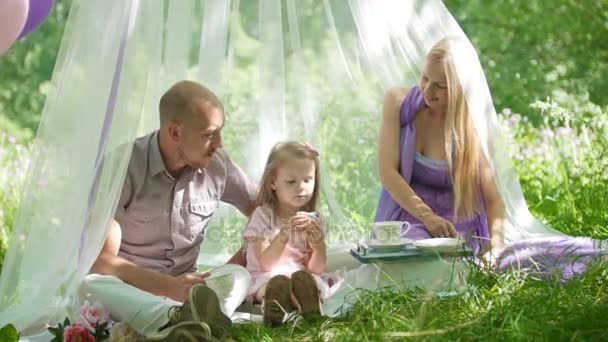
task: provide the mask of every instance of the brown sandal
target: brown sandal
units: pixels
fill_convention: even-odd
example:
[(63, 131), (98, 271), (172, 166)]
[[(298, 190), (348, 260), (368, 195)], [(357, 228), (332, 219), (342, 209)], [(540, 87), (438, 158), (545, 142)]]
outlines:
[(263, 321), (265, 325), (274, 326), (282, 325), (285, 315), (289, 312), (291, 305), (291, 296), (292, 286), (291, 279), (283, 275), (277, 275), (270, 279), (266, 286), (263, 307)]
[(322, 314), (321, 311), (320, 292), (314, 278), (310, 273), (303, 271), (298, 271), (293, 273), (291, 279), (293, 293), (300, 306), (301, 312), (304, 317), (315, 316), (315, 315), (319, 316)]

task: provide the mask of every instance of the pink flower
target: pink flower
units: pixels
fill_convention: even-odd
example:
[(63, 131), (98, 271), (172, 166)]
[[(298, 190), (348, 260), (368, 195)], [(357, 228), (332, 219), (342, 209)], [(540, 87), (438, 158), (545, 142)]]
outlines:
[(64, 335), (64, 342), (95, 342), (95, 338), (87, 328), (81, 323), (77, 322), (65, 328)]
[(79, 312), (83, 322), (82, 322), (89, 330), (94, 331), (98, 325), (110, 322), (109, 314), (101, 304), (97, 302), (92, 305), (86, 300)]

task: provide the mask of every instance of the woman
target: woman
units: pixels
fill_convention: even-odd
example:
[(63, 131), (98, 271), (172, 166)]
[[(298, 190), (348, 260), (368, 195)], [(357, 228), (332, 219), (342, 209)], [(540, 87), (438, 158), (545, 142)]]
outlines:
[[(442, 39), (428, 51), (419, 86), (410, 89), (396, 88), (389, 90), (385, 96), (378, 151), (379, 172), (383, 188), (376, 214), (376, 221), (398, 220), (412, 222), (412, 227), (402, 235), (416, 239), (464, 236), (477, 253), (503, 271), (512, 267), (551, 277), (556, 269), (567, 278), (582, 271), (600, 250), (595, 241), (587, 238), (572, 238), (553, 230), (534, 219), (528, 210), (520, 187), (517, 175), (512, 167), (502, 139), (483, 72), (475, 51), (470, 44), (461, 40)], [(459, 290), (467, 285), (467, 268), (451, 260), (412, 260), (400, 263), (365, 264), (348, 272), (342, 285), (324, 305), (325, 312), (330, 316), (340, 314), (358, 299), (351, 291), (358, 288), (370, 290), (393, 285), (424, 288), (430, 291)], [(563, 255), (585, 257), (574, 262)]]
[(484, 153), (459, 79), (457, 75), (448, 40), (444, 39), (433, 46), (427, 55), (419, 86), (411, 88), (393, 88), (386, 93), (378, 149), (379, 172), (383, 188), (376, 215), (376, 221), (409, 221), (413, 226), (404, 236), (416, 239), (465, 236), (477, 253), (488, 248), (499, 251), (503, 246), (503, 224), (504, 210), (500, 194), (494, 178), (494, 173)]

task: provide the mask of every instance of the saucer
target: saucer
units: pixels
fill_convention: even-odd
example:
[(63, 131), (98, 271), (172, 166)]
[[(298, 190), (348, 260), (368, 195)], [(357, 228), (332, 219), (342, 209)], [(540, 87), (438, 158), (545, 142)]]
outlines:
[(399, 240), (393, 241), (382, 241), (374, 239), (368, 240), (364, 243), (370, 248), (376, 251), (383, 252), (399, 251), (399, 250), (403, 249), (406, 245), (411, 244), (414, 240), (407, 238), (400, 238)]
[(422, 250), (444, 253), (458, 252), (457, 251), (463, 248), (463, 242), (461, 239), (451, 238), (430, 238), (432, 239), (415, 240), (412, 244), (416, 247)]

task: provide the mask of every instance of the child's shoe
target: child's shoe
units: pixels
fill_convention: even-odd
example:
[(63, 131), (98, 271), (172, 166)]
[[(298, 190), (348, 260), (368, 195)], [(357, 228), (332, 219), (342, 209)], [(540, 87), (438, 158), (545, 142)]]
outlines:
[(263, 307), (263, 321), (265, 325), (273, 326), (277, 326), (282, 324), (285, 316), (289, 311), (291, 307), (291, 300), (292, 284), (290, 278), (283, 275), (277, 275), (270, 279), (266, 286)]
[(310, 273), (301, 270), (292, 274), (291, 280), (292, 282), (292, 290), (295, 297), (300, 306), (301, 313), (305, 318), (316, 315), (321, 316), (321, 309), (320, 292), (314, 278)]
[(176, 325), (180, 323), (193, 321), (203, 323), (209, 327), (213, 336), (217, 337), (226, 335), (229, 328), (233, 323), (221, 310), (219, 300), (215, 292), (205, 285), (195, 285), (190, 289), (188, 298), (182, 306), (171, 308), (169, 312), (169, 322), (164, 328)]

